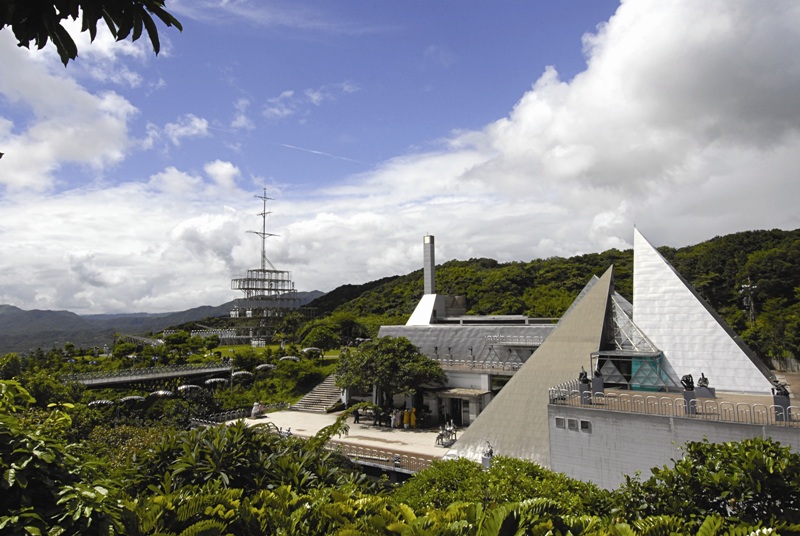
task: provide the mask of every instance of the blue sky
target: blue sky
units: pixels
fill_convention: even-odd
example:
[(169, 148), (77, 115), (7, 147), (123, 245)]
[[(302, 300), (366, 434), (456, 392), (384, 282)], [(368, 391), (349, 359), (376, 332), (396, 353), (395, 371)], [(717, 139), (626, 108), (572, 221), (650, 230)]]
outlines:
[(341, 181), (352, 175), (367, 172), (394, 156), (435, 148), (456, 129), (478, 129), (507, 113), (547, 64), (561, 65), (568, 79), (585, 67), (580, 38), (613, 12), (618, 2), (509, 2), (501, 9), (483, 2), (361, 2), (307, 3), (299, 10), (294, 4), (226, 3), (224, 8), (201, 2), (201, 8), (183, 9), (188, 2), (171, 4), (187, 26), (181, 35), (165, 30), (173, 45), (168, 58), (147, 62), (148, 81), (165, 81), (164, 87), (155, 91), (144, 82), (138, 87), (136, 105), (140, 112), (131, 124), (142, 131), (148, 123), (192, 115), (208, 120), (208, 134), (171, 149), (161, 160), (146, 158), (141, 173), (157, 172), (166, 164), (189, 169), (198, 166), (198, 152), (236, 161), (243, 174), (263, 176), (286, 184), (292, 195), (308, 195), (309, 189)]
[(266, 186), (270, 202), (268, 256), (278, 268), (291, 270), (299, 290), (324, 290), (418, 269), (423, 234), (437, 235), (437, 261), (483, 257), (512, 261), (630, 247), (634, 223), (656, 245), (683, 246), (737, 230), (798, 227), (800, 140), (800, 60), (791, 52), (800, 46), (800, 9), (795, 2), (656, 0), (603, 1), (411, 2), (389, 1), (290, 2), (184, 0), (166, 2), (185, 27), (183, 33), (161, 26), (162, 53), (155, 58), (146, 41), (116, 43), (103, 32), (93, 44), (73, 27), (81, 56), (65, 69), (50, 45), (40, 52), (17, 48), (10, 30), (0, 31), (0, 174), (0, 302), (28, 309), (67, 309), (81, 313), (177, 310), (234, 299), (228, 280), (259, 264), (259, 240), (245, 231), (260, 228), (258, 194)]

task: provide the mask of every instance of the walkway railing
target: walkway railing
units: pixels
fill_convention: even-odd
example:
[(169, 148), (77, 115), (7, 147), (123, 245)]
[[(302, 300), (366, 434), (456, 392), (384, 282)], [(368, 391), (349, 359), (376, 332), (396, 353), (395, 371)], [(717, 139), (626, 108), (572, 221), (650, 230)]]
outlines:
[(444, 357), (434, 358), (438, 362), (443, 366), (470, 369), (495, 370), (507, 370), (516, 371), (524, 364), (519, 362), (485, 361), (479, 361), (464, 359), (459, 359)]
[(428, 468), (431, 464), (432, 460), (420, 457), (395, 452), (343, 443), (331, 442), (326, 445), (326, 449), (342, 453), (356, 463), (363, 465), (367, 465), (407, 473), (416, 473)]
[(228, 372), (232, 369), (230, 365), (216, 364), (194, 364), (190, 365), (181, 365), (159, 366), (147, 368), (120, 369), (113, 371), (101, 371), (68, 375), (61, 377), (65, 381), (72, 381), (82, 383), (86, 385), (96, 385), (106, 383), (121, 383), (127, 381), (134, 381), (186, 376), (210, 373)]
[[(193, 426), (221, 424), (230, 421), (235, 421), (241, 419), (252, 417), (252, 407), (246, 407), (208, 415), (201, 418), (193, 418), (189, 420)], [(289, 404), (285, 402), (262, 405), (262, 411), (259, 416), (269, 411), (278, 410), (284, 410), (289, 408)]]
[(790, 406), (786, 407), (770, 404), (735, 402), (710, 399), (693, 399), (688, 404), (682, 396), (649, 395), (618, 393), (598, 393), (581, 392), (576, 380), (549, 389), (549, 404), (610, 411), (738, 423), (800, 428), (800, 406)]
[(485, 338), (488, 344), (505, 346), (539, 347), (543, 342), (545, 337), (539, 336), (511, 335), (487, 335)]

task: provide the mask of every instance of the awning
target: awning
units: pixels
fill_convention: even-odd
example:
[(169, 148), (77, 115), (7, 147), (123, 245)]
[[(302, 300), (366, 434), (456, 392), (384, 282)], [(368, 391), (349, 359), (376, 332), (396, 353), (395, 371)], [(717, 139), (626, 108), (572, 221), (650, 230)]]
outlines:
[(444, 389), (436, 392), (441, 397), (461, 398), (478, 397), (491, 393), (492, 392), (478, 389), (456, 387)]

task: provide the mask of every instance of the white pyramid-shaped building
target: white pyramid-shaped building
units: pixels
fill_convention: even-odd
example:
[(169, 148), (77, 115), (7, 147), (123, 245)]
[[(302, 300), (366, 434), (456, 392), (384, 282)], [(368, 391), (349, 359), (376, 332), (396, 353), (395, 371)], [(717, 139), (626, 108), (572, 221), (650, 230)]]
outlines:
[(549, 388), (576, 377), (583, 367), (590, 367), (590, 354), (601, 348), (613, 285), (613, 268), (609, 268), (601, 277), (590, 282), (552, 332), (479, 416), (463, 433), (447, 454), (446, 458), (462, 457), (479, 461), (489, 441), (497, 454), (535, 461), (549, 467), (548, 405)]
[(691, 374), (696, 380), (702, 372), (717, 390), (769, 394), (773, 386), (771, 373), (694, 289), (638, 231), (634, 228), (634, 278), (633, 321), (664, 354), (666, 371), (677, 383), (684, 374)]

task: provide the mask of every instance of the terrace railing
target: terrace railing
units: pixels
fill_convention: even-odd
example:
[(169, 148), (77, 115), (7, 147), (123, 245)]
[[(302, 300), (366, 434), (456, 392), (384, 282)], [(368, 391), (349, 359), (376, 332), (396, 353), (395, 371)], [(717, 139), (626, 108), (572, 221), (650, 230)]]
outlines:
[(739, 402), (711, 399), (693, 399), (688, 402), (681, 396), (632, 394), (613, 392), (596, 393), (582, 392), (577, 381), (572, 381), (549, 389), (549, 404), (610, 411), (725, 422), (800, 428), (800, 406), (783, 406), (774, 404)]

